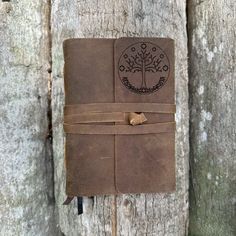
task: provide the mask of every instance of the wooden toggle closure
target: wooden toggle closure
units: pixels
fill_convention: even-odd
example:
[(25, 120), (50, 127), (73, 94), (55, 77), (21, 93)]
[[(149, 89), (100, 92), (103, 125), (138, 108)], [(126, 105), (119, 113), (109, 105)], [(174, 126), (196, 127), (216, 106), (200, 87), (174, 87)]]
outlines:
[(146, 120), (147, 122), (147, 119), (144, 114), (145, 113), (140, 113), (140, 114), (132, 112), (130, 113), (129, 114), (129, 123), (134, 126), (137, 125), (143, 124)]

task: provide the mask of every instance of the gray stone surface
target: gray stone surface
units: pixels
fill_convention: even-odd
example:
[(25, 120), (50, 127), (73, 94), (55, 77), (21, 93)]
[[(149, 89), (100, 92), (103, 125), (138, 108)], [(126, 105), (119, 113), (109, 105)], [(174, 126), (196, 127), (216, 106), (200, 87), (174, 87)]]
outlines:
[(12, 236), (10, 235), (32, 236), (36, 235), (49, 236), (58, 235), (56, 229), (56, 225), (54, 221), (54, 207), (50, 144), (48, 140), (48, 120), (47, 116), (48, 104), (48, 76), (47, 69), (49, 68), (48, 21), (48, 5), (47, 1), (34, 1), (20, 0), (22, 1), (0, 2), (0, 119), (0, 220), (1, 224), (0, 231), (0, 235)]
[(191, 134), (191, 172), (192, 177), (190, 209), (190, 235), (209, 236), (231, 236), (236, 235), (235, 211), (236, 201), (236, 85), (235, 81), (236, 77), (236, 72), (235, 68), (236, 62), (236, 39), (235, 35), (236, 15), (236, 6), (234, 0), (201, 1), (193, 0), (189, 2), (189, 22), (190, 82)]
[[(189, 148), (188, 125), (189, 121), (188, 106), (187, 48), (186, 17), (186, 2), (181, 0), (173, 1), (143, 1), (133, 0), (129, 1), (113, 0), (98, 1), (90, 0), (79, 1), (75, 0), (68, 1), (54, 0), (52, 4), (52, 49), (53, 71), (52, 101), (53, 107), (53, 141), (55, 176), (55, 191), (56, 201), (59, 211), (59, 223), (62, 231), (66, 236), (85, 235), (142, 235), (174, 236), (186, 234), (188, 225), (188, 158)], [(77, 216), (76, 201), (69, 206), (62, 206), (61, 204), (65, 198), (64, 140), (62, 123), (64, 98), (63, 81), (63, 64), (62, 43), (64, 39), (71, 37), (123, 37), (121, 36), (170, 37), (175, 39), (176, 49), (176, 96), (177, 112), (176, 116), (177, 126), (176, 133), (177, 191), (173, 194), (153, 194), (123, 195), (116, 198), (111, 196), (101, 197), (95, 197), (94, 205), (89, 199), (85, 199), (85, 213), (81, 216)]]

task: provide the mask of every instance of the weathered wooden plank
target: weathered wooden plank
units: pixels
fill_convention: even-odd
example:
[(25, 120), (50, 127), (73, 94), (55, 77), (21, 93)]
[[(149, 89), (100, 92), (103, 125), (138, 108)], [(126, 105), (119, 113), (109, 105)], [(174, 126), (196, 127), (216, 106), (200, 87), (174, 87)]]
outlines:
[(236, 51), (235, 30), (236, 20), (235, 16), (236, 10), (235, 5), (235, 1), (231, 0), (202, 1), (192, 0), (189, 3), (189, 25), (190, 67), (191, 123), (191, 169), (192, 175), (190, 219), (190, 235), (212, 236), (219, 235), (231, 236), (236, 235), (235, 213), (236, 195), (236, 129), (236, 92), (236, 85), (235, 80), (236, 74), (235, 65)]
[(32, 1), (23, 0), (19, 1), (0, 2), (0, 119), (0, 206), (0, 218), (1, 220), (0, 235), (49, 235), (58, 235), (56, 229), (54, 221), (54, 211), (53, 188), (50, 147), (50, 143), (47, 137), (48, 133), (48, 121), (47, 117), (48, 103), (48, 74), (47, 70), (49, 66), (48, 27), (48, 4), (46, 0), (42, 1)]
[[(142, 1), (134, 0), (130, 1), (114, 0), (99, 1), (91, 0), (79, 1), (75, 0), (69, 1), (54, 0), (52, 6), (52, 34), (53, 56), (53, 116), (54, 138), (55, 189), (61, 230), (66, 235), (155, 235), (182, 235), (186, 233), (188, 210), (188, 88), (187, 65), (187, 44), (185, 6), (185, 1)], [(69, 207), (60, 206), (65, 197), (64, 190), (65, 186), (64, 182), (65, 172), (63, 162), (64, 145), (62, 125), (62, 110), (64, 102), (63, 79), (63, 65), (62, 42), (65, 38), (74, 37), (120, 37), (122, 36), (137, 36), (170, 37), (176, 39), (176, 93), (177, 113), (176, 117), (177, 123), (176, 157), (177, 163), (177, 191), (173, 194), (156, 194), (124, 195), (117, 198), (116, 209), (113, 204), (113, 197), (96, 197), (93, 207), (87, 200), (86, 212), (81, 216), (76, 215), (76, 206), (75, 202)]]

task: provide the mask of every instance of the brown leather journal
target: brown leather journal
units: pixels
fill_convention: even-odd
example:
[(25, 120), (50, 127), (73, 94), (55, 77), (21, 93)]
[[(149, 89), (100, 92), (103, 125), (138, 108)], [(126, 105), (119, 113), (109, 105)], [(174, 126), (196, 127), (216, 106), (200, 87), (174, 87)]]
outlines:
[(166, 38), (120, 38), (118, 39), (69, 39), (64, 41), (64, 57), (65, 61), (64, 74), (65, 96), (64, 121), (64, 130), (66, 134), (66, 147), (65, 151), (66, 165), (66, 194), (71, 197), (76, 196), (88, 196), (127, 193), (145, 193), (170, 192), (175, 190), (175, 101), (174, 78), (174, 40)]

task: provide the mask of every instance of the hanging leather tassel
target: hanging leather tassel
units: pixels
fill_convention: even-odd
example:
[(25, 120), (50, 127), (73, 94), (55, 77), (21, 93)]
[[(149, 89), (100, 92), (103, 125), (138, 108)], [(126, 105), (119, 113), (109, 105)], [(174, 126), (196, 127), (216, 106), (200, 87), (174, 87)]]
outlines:
[(66, 200), (63, 202), (63, 205), (69, 205), (73, 199), (74, 197), (67, 196)]

